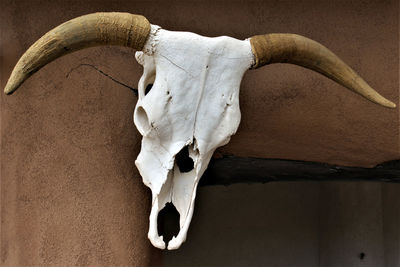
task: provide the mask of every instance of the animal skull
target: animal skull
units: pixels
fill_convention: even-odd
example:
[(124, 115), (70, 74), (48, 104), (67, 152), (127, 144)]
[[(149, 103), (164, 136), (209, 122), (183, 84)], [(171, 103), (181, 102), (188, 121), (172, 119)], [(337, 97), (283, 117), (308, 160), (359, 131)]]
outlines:
[(136, 53), (136, 59), (143, 67), (144, 71), (139, 83), (139, 97), (134, 114), (134, 122), (143, 137), (141, 150), (135, 163), (139, 170), (144, 182), (152, 190), (152, 204), (148, 237), (154, 246), (164, 249), (166, 245), (157, 230), (157, 216), (166, 203), (172, 202), (180, 214), (180, 232), (168, 243), (168, 249), (177, 249), (185, 241), (189, 225), (192, 217), (197, 185), (209, 162), (216, 148), (229, 142), (230, 138), (236, 131), (240, 122), (239, 95), (240, 82), (246, 70), (273, 63), (293, 63), (317, 71), (374, 102), (384, 106), (394, 108), (395, 104), (384, 98), (375, 91), (349, 67), (329, 50), (316, 42), (301, 36), (289, 34), (274, 34), (255, 36), (243, 41), (228, 37), (207, 38), (193, 33), (168, 31), (149, 23), (144, 17), (125, 13), (95, 13), (73, 19), (57, 27), (46, 34), (27, 50), (16, 65), (6, 86), (5, 92), (10, 95), (31, 75), (49, 62), (65, 54), (91, 46), (100, 45), (119, 45), (131, 47), (142, 51)]
[[(249, 41), (241, 41), (228, 37), (209, 38), (186, 32), (171, 32), (153, 26), (154, 38), (150, 39), (150, 49), (144, 49), (153, 53), (136, 52), (137, 61), (144, 66), (144, 72), (139, 82), (139, 96), (134, 115), (134, 121), (138, 129), (143, 136), (141, 150), (136, 163), (145, 184), (151, 188), (153, 197), (149, 232), (148, 236), (155, 247), (165, 248), (164, 240), (157, 233), (157, 214), (169, 202), (173, 203), (180, 215), (180, 233), (168, 243), (168, 249), (176, 249), (185, 241), (188, 228), (192, 217), (197, 185), (216, 148), (229, 142), (230, 138), (236, 131), (240, 121), (239, 98), (239, 87), (243, 75), (253, 62), (253, 57)], [(153, 84), (151, 90), (146, 94), (149, 84)], [(188, 161), (189, 166), (182, 166), (184, 160)]]

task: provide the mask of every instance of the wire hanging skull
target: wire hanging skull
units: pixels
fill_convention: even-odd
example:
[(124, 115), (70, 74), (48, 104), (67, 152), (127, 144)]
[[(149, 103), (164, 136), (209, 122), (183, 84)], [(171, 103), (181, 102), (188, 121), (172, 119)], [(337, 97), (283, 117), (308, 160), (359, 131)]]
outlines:
[(236, 131), (240, 123), (239, 92), (240, 83), (246, 70), (274, 63), (290, 63), (302, 66), (318, 72), (372, 101), (386, 107), (394, 108), (395, 104), (381, 96), (340, 59), (324, 46), (307, 38), (292, 34), (270, 34), (255, 36), (245, 40), (239, 40), (225, 36), (210, 38), (187, 32), (171, 32), (151, 24), (142, 16), (125, 13), (94, 13), (70, 20), (48, 32), (27, 50), (17, 63), (5, 88), (5, 94), (11, 94), (30, 76), (48, 63), (65, 54), (88, 47), (102, 45), (113, 45), (128, 46), (140, 51), (136, 53), (136, 59), (143, 67), (143, 74), (139, 82), (139, 97), (134, 114), (134, 121), (137, 128), (143, 136), (141, 150), (135, 163), (145, 183), (152, 191), (152, 205), (148, 237), (153, 245), (164, 250), (166, 246), (163, 237), (159, 235), (157, 228), (157, 216), (168, 202), (172, 202), (180, 214), (179, 233), (168, 244), (168, 249), (177, 249), (185, 240), (193, 213), (197, 186), (216, 148), (228, 143), (231, 137)]

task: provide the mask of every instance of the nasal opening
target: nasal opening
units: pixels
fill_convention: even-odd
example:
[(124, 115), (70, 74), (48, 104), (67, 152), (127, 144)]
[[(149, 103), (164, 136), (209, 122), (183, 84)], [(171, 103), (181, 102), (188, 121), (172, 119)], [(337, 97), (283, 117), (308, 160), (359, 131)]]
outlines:
[(174, 236), (177, 236), (180, 230), (179, 222), (180, 218), (180, 214), (179, 213), (175, 207), (171, 202), (168, 202), (162, 210), (158, 213), (157, 222), (158, 232), (160, 236), (163, 236), (163, 239), (166, 245), (167, 247), (169, 242)]
[(194, 167), (194, 163), (193, 159), (189, 156), (189, 146), (186, 146), (176, 155), (175, 160), (176, 158), (176, 163), (181, 173), (183, 173), (190, 172)]

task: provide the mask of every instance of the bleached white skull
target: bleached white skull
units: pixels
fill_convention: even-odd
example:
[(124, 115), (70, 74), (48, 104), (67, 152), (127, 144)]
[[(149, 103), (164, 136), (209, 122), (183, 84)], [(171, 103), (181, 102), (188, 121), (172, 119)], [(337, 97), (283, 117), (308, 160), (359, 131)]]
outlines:
[(168, 243), (168, 249), (176, 249), (185, 241), (188, 228), (192, 217), (197, 185), (216, 148), (229, 142), (230, 138), (237, 130), (240, 121), (239, 98), (238, 100), (240, 82), (245, 71), (250, 68), (253, 58), (249, 41), (241, 41), (228, 37), (207, 38), (192, 33), (166, 31), (153, 26), (152, 35), (145, 47), (145, 52), (136, 52), (137, 61), (144, 66), (144, 72), (139, 82), (139, 96), (133, 120), (143, 137), (141, 151), (136, 161), (137, 166), (145, 184), (151, 188), (153, 197), (150, 221), (149, 238), (155, 247), (165, 248), (164, 240), (157, 233), (157, 217), (160, 210), (169, 202), (173, 203), (180, 215), (180, 233)]
[(119, 45), (131, 47), (143, 51), (136, 54), (137, 61), (143, 65), (144, 71), (139, 83), (139, 97), (134, 115), (134, 121), (139, 131), (143, 135), (142, 146), (136, 162), (144, 182), (152, 191), (152, 208), (150, 216), (149, 238), (154, 246), (165, 249), (164, 239), (159, 236), (157, 229), (157, 216), (167, 202), (172, 202), (180, 215), (180, 232), (168, 243), (168, 249), (177, 249), (185, 240), (193, 212), (197, 185), (209, 162), (216, 148), (227, 143), (236, 131), (240, 121), (239, 99), (238, 98), (241, 79), (246, 70), (273, 63), (293, 63), (317, 71), (374, 102), (387, 107), (396, 107), (393, 103), (381, 96), (375, 91), (349, 67), (329, 50), (316, 42), (301, 36), (290, 34), (271, 34), (255, 36), (243, 41), (228, 37), (209, 38), (186, 32), (171, 32), (149, 23), (144, 17), (125, 13), (94, 13), (71, 20), (57, 27), (46, 34), (27, 50), (15, 66), (4, 92), (11, 94), (31, 75), (49, 62), (63, 55), (86, 47), (100, 45)]

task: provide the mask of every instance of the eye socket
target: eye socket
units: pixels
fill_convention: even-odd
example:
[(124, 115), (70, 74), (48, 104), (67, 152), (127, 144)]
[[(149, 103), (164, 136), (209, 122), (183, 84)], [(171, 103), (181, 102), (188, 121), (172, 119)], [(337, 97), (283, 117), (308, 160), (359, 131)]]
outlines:
[(147, 95), (150, 91), (152, 89), (153, 85), (152, 83), (151, 83), (147, 85), (145, 89), (145, 95)]
[(134, 120), (137, 127), (139, 131), (142, 135), (145, 135), (151, 128), (151, 126), (146, 112), (142, 106), (139, 106), (134, 114)]

